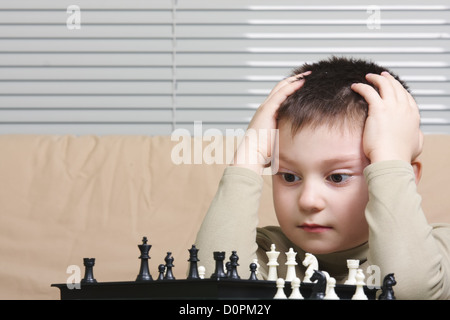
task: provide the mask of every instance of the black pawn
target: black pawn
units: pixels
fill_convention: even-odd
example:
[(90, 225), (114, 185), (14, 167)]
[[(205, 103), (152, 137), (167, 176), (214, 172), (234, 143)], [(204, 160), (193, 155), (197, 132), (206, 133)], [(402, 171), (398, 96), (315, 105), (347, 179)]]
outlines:
[(396, 300), (396, 298), (394, 294), (393, 286), (395, 286), (397, 282), (396, 281), (393, 273), (389, 273), (391, 274), (386, 275), (383, 280), (383, 284), (381, 288), (382, 292), (379, 297), (378, 299), (381, 300)]
[(171, 252), (167, 252), (167, 255), (165, 259), (166, 265), (165, 264), (166, 269), (166, 273), (164, 277), (164, 280), (175, 280), (175, 277), (173, 276), (172, 269), (174, 267), (173, 263), (174, 259), (171, 255), (172, 254)]
[(257, 264), (255, 263), (251, 263), (249, 267), (250, 267), (250, 272), (251, 272), (249, 280), (258, 280), (256, 274)]
[(228, 276), (232, 279), (240, 279), (240, 275), (239, 277), (237, 270), (237, 266), (239, 266), (240, 265), (236, 262), (240, 259), (239, 258), (237, 255), (236, 251), (232, 251), (232, 253), (230, 257), (230, 276)]
[(141, 261), (139, 273), (136, 279), (136, 281), (149, 281), (153, 280), (149, 270), (148, 261), (151, 258), (148, 254), (152, 246), (146, 243), (148, 242), (147, 237), (143, 237), (141, 245), (138, 245), (139, 251), (140, 249), (141, 254), (138, 258), (142, 260)]
[(91, 283), (97, 283), (96, 279), (94, 277), (93, 272), (93, 268), (95, 264), (95, 258), (84, 258), (83, 261), (85, 268), (85, 275), (83, 279), (81, 281), (82, 284)]
[(225, 263), (225, 268), (227, 277), (230, 278), (231, 276), (231, 262), (229, 261)]
[(227, 278), (227, 276), (224, 272), (223, 267), (223, 262), (225, 258), (225, 252), (221, 252), (215, 251), (213, 254), (215, 262), (215, 270), (213, 274), (211, 275), (211, 279), (220, 279)]
[(190, 257), (188, 261), (190, 264), (189, 273), (187, 279), (200, 279), (198, 272), (197, 262), (200, 261), (198, 258), (197, 254), (199, 250), (194, 246), (196, 245), (192, 245), (191, 249), (188, 249), (189, 253), (190, 253)]
[(164, 278), (165, 266), (164, 264), (160, 264), (158, 267), (159, 275), (157, 279), (158, 280), (163, 280)]

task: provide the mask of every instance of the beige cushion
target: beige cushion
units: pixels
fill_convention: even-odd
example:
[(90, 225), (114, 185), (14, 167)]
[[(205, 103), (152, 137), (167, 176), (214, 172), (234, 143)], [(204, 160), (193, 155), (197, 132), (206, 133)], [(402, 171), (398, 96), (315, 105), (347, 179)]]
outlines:
[[(49, 287), (51, 283), (65, 283), (70, 274), (65, 272), (70, 265), (78, 265), (84, 274), (83, 257), (95, 257), (94, 277), (99, 281), (134, 281), (139, 271), (138, 246), (143, 236), (147, 236), (152, 244), (150, 266), (153, 277), (157, 277), (157, 266), (162, 263), (167, 252), (172, 252), (174, 259), (174, 273), (177, 278), (185, 278), (188, 261), (188, 250), (192, 245), (199, 226), (217, 189), (225, 164), (174, 164), (171, 157), (172, 151), (179, 141), (171, 142), (170, 137), (124, 136), (54, 136), (2, 135), (0, 139), (0, 284), (0, 299), (59, 299), (59, 289)], [(423, 155), (424, 169), (419, 191), (423, 196), (423, 207), (430, 221), (450, 222), (450, 199), (447, 185), (450, 180), (450, 136), (437, 136), (427, 136)], [(277, 224), (273, 209), (270, 177), (266, 175), (260, 210), (260, 225)], [(204, 142), (203, 147), (208, 146), (209, 142)]]

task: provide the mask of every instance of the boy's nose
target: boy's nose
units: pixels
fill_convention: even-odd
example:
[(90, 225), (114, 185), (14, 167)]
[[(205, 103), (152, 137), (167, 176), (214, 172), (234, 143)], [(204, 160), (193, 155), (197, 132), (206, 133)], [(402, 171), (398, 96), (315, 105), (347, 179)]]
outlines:
[(314, 183), (305, 181), (300, 191), (298, 202), (299, 208), (301, 212), (306, 213), (316, 213), (322, 211), (325, 207), (325, 202), (323, 198), (323, 194), (320, 190), (320, 186), (315, 185)]

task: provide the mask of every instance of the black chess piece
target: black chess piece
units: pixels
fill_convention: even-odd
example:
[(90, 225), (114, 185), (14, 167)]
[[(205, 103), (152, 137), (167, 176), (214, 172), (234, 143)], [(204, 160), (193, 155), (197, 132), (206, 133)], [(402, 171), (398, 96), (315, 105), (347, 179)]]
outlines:
[(393, 273), (390, 273), (385, 276), (383, 280), (383, 284), (381, 288), (382, 292), (379, 297), (378, 299), (381, 300), (396, 300), (393, 289), (392, 287), (396, 285), (397, 283), (396, 281)]
[(190, 254), (190, 258), (189, 258), (188, 262), (190, 262), (190, 266), (188, 275), (187, 279), (200, 279), (198, 272), (197, 262), (200, 261), (197, 256), (199, 249), (196, 248), (195, 245), (192, 245), (191, 249), (188, 249), (188, 250)]
[(225, 252), (221, 252), (215, 251), (213, 254), (215, 262), (215, 270), (213, 274), (211, 275), (211, 279), (222, 279), (227, 278), (227, 276), (224, 272), (223, 267), (223, 262), (225, 258)]
[(164, 264), (160, 264), (158, 267), (159, 275), (157, 279), (158, 280), (163, 280), (164, 278), (165, 266)]
[(173, 254), (171, 252), (167, 252), (167, 256), (165, 258), (166, 265), (165, 263), (166, 271), (166, 273), (164, 277), (164, 280), (175, 280), (175, 278), (173, 275), (172, 268), (174, 267), (173, 263), (174, 259), (171, 255)]
[(234, 279), (240, 279), (240, 275), (239, 277), (237, 270), (237, 266), (239, 266), (240, 265), (236, 262), (240, 259), (239, 258), (236, 252), (236, 251), (232, 251), (232, 253), (230, 257), (230, 274), (229, 278)]
[(227, 277), (230, 278), (231, 276), (231, 262), (229, 261), (225, 263), (225, 268)]
[(310, 298), (316, 300), (320, 300), (324, 299), (326, 291), (326, 288), (327, 282), (325, 274), (318, 270), (314, 270), (313, 274), (310, 278), (311, 281), (314, 282), (318, 279), (317, 283), (314, 284)]
[(85, 273), (84, 277), (81, 281), (81, 284), (92, 283), (97, 283), (96, 279), (94, 277), (93, 272), (93, 268), (95, 264), (95, 258), (83, 258), (83, 262), (85, 267)]
[(138, 245), (139, 251), (140, 249), (141, 254), (139, 257), (141, 260), (139, 273), (136, 279), (136, 281), (149, 281), (153, 280), (149, 270), (148, 261), (151, 258), (148, 254), (152, 246), (146, 243), (148, 241), (147, 237), (143, 237), (142, 242), (142, 244)]
[(256, 275), (257, 265), (256, 263), (251, 263), (249, 266), (251, 274), (250, 275), (249, 280), (258, 280)]

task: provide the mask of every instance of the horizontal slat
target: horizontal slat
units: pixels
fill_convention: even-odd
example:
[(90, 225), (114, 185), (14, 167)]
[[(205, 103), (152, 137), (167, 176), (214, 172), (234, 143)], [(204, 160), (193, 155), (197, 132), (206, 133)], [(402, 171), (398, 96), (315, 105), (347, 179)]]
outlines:
[(107, 112), (100, 110), (44, 110), (30, 110), (26, 111), (20, 110), (0, 110), (0, 124), (11, 123), (93, 123), (124, 123), (141, 122), (164, 123), (170, 123), (172, 120), (172, 114), (170, 110), (107, 110)]
[[(273, 54), (252, 53), (246, 54), (205, 54), (201, 53), (197, 54), (185, 54), (177, 53), (177, 66), (188, 67), (221, 67), (241, 67), (245, 66), (252, 67), (289, 67), (301, 65), (305, 62), (315, 62), (324, 59), (328, 59), (332, 53), (319, 53), (313, 54), (301, 53), (281, 54), (283, 53)], [(380, 62), (390, 62), (383, 65), (388, 66), (403, 65), (411, 66), (413, 61), (425, 66), (450, 67), (450, 63), (448, 60), (448, 54), (444, 53), (436, 54), (429, 54), (425, 60), (423, 54), (408, 54), (406, 59), (405, 54), (371, 53), (353, 53), (345, 56), (351, 56), (355, 58), (367, 59)], [(342, 53), (337, 56), (342, 56)]]
[[(0, 95), (53, 95), (59, 96), (70, 95), (103, 95), (107, 94), (114, 95), (172, 95), (172, 83), (164, 82), (134, 82), (130, 81), (124, 82), (116, 81), (118, 82), (84, 81), (80, 82), (58, 81), (37, 82), (21, 81), (19, 86), (17, 82), (5, 82), (0, 85)], [(275, 84), (262, 84), (258, 86), (251, 82), (229, 82), (222, 85), (208, 81), (209, 82), (178, 82), (177, 95), (181, 96), (186, 95), (203, 95), (207, 96), (220, 95), (267, 95)], [(446, 82), (442, 83), (424, 83), (411, 83), (410, 88), (415, 95), (423, 95), (450, 96), (450, 83)]]
[(167, 39), (172, 37), (172, 25), (163, 26), (165, 25), (130, 26), (110, 25), (106, 26), (102, 25), (98, 26), (92, 25), (88, 26), (81, 24), (81, 28), (72, 30), (68, 29), (65, 23), (59, 26), (45, 25), (38, 26), (16, 25), (11, 26), (5, 25), (0, 25), (0, 38), (81, 38), (140, 38), (144, 37), (151, 38), (165, 38)]
[(374, 36), (381, 37), (382, 35), (397, 34), (407, 33), (411, 36), (417, 34), (432, 34), (441, 33), (446, 34), (450, 33), (450, 25), (380, 25), (380, 29), (369, 29), (367, 24), (353, 25), (348, 25), (344, 24), (338, 25), (316, 25), (310, 27), (306, 26), (273, 25), (269, 26), (261, 25), (231, 25), (225, 26), (221, 25), (215, 26), (210, 24), (208, 27), (195, 25), (185, 25), (177, 26), (176, 31), (177, 38), (209, 38), (213, 39), (219, 37), (239, 38), (246, 35), (253, 37), (255, 34), (259, 35), (268, 34), (291, 34), (293, 33), (301, 35), (318, 34), (323, 34), (327, 37), (334, 34), (351, 35), (356, 33), (360, 37), (365, 34), (369, 37)]
[[(156, 11), (142, 10), (128, 11), (124, 10), (119, 12), (115, 11), (91, 11), (79, 5), (81, 22), (84, 25), (101, 25), (105, 24), (110, 25), (133, 24), (163, 24), (167, 25), (172, 23), (172, 14), (171, 10), (163, 11)], [(68, 12), (66, 7), (61, 6), (60, 10), (42, 11), (35, 11), (31, 10), (23, 11), (3, 11), (0, 7), (0, 25), (65, 25), (69, 17), (75, 13), (71, 8)]]
[(297, 32), (292, 32), (292, 28), (283, 26), (274, 26), (270, 28), (271, 32), (267, 32), (267, 27), (246, 26), (245, 28), (230, 26), (209, 26), (208, 28), (192, 26), (177, 27), (176, 34), (172, 34), (172, 27), (164, 26), (90, 26), (76, 30), (52, 26), (15, 26), (0, 26), (0, 39), (47, 40), (77, 40), (102, 39), (129, 40), (138, 39), (142, 41), (151, 41), (160, 39), (172, 40), (175, 35), (178, 40), (254, 40), (262, 39), (267, 40), (361, 40), (373, 39), (378, 40), (444, 40), (449, 39), (450, 31), (450, 26), (441, 26), (440, 32), (436, 32), (436, 26), (408, 26), (410, 32), (404, 33), (405, 26), (385, 26), (376, 32), (365, 27), (343, 26), (334, 26), (331, 33), (328, 26), (323, 27), (317, 26), (313, 32), (299, 28)]
[[(110, 95), (82, 96), (68, 96), (63, 99), (58, 96), (21, 96), (0, 96), (0, 109), (9, 108), (22, 108), (33, 109), (46, 108), (99, 109), (121, 108), (128, 109), (151, 109), (155, 108), (164, 109), (172, 109), (172, 96), (114, 96), (113, 100)], [(203, 96), (196, 95), (192, 96), (182, 96), (176, 97), (176, 109), (224, 109), (229, 110), (244, 109), (255, 110), (264, 100), (265, 96)], [(443, 109), (450, 110), (450, 97), (417, 96), (416, 100), (420, 108), (441, 110)]]
[[(369, 29), (365, 23), (357, 26), (343, 24), (334, 26), (324, 25), (315, 25), (312, 30), (303, 26), (296, 27), (279, 25), (270, 26), (270, 33), (267, 26), (249, 25), (242, 26), (232, 25), (227, 26), (219, 25), (200, 26), (194, 25), (177, 25), (175, 33), (177, 39), (259, 39), (263, 38), (272, 39), (388, 39), (448, 39), (450, 31), (450, 25), (437, 26), (433, 25), (380, 25), (380, 29)], [(11, 39), (104, 39), (139, 39), (143, 40), (164, 39), (170, 40), (174, 35), (172, 31), (172, 25), (85, 25), (81, 24), (81, 29), (69, 30), (65, 24), (60, 26), (46, 25), (38, 25), (30, 27), (29, 25), (0, 25), (0, 38)], [(438, 27), (440, 32), (435, 32)], [(407, 26), (408, 32), (404, 32)]]
[(171, 95), (161, 96), (115, 96), (111, 99), (111, 95), (97, 95), (93, 96), (83, 95), (78, 96), (74, 95), (62, 97), (53, 95), (47, 96), (36, 96), (16, 95), (12, 96), (0, 96), (0, 108), (26, 108), (30, 109), (39, 108), (98, 108), (106, 109), (111, 108), (161, 108), (172, 109), (172, 99)]
[(32, 53), (37, 52), (77, 53), (78, 52), (104, 53), (113, 52), (120, 52), (124, 53), (143, 52), (147, 53), (156, 52), (161, 52), (172, 53), (172, 40), (164, 40), (154, 39), (150, 41), (135, 40), (131, 39), (123, 40), (101, 40), (97, 39), (87, 40), (76, 40), (72, 39), (68, 40), (25, 40), (21, 41), (15, 40), (5, 40), (0, 40), (0, 53), (17, 52), (28, 52)]
[[(218, 25), (239, 25), (256, 24), (260, 25), (285, 24), (318, 24), (322, 25), (359, 24), (366, 25), (373, 13), (370, 8), (379, 8), (367, 6), (359, 8), (366, 10), (336, 10), (330, 19), (323, 19), (324, 10), (299, 10), (287, 11), (254, 10), (235, 12), (237, 11), (222, 11), (218, 14), (213, 14), (209, 11), (185, 11), (181, 9), (174, 14), (171, 10), (163, 11), (136, 10), (130, 11), (122, 10), (119, 15), (116, 11), (100, 10), (90, 10), (79, 6), (81, 15), (81, 22), (85, 25), (155, 25), (171, 25), (174, 17), (178, 25)], [(67, 18), (73, 14), (72, 10), (67, 11), (63, 6), (61, 10), (55, 11), (0, 11), (0, 24), (15, 25), (65, 25)], [(381, 25), (430, 24), (449, 24), (448, 11), (444, 10), (423, 11), (417, 10), (403, 11), (400, 17), (397, 10), (392, 11), (380, 9), (379, 17)]]
[[(153, 67), (137, 67), (133, 68), (121, 67), (108, 67), (102, 68), (94, 67), (90, 68), (86, 67), (71, 68), (65, 67), (56, 68), (42, 67), (28, 68), (30, 67), (0, 67), (0, 81), (36, 81), (45, 80), (80, 81), (84, 80), (91, 81), (153, 81), (172, 82), (173, 71), (171, 67), (151, 68)], [(280, 81), (291, 73), (292, 68), (254, 68), (250, 70), (246, 68), (186, 68), (178, 67), (176, 71), (176, 82), (185, 82), (211, 81), (220, 82), (236, 81), (245, 82), (272, 82)], [(450, 68), (440, 68), (436, 70), (429, 68), (390, 68), (395, 73), (402, 74), (401, 78), (407, 82), (446, 82), (450, 81)]]
[[(360, 1), (348, 0), (338, 5), (332, 4), (323, 4), (317, 5), (317, 1), (303, 1), (300, 6), (298, 0), (285, 0), (281, 3), (275, 3), (270, 0), (245, 1), (237, 0), (219, 1), (195, 0), (185, 0), (176, 2), (178, 10), (211, 11), (211, 10), (256, 11), (264, 10), (277, 11), (288, 11), (299, 10), (322, 11), (326, 10), (333, 11), (339, 10), (352, 11), (352, 10), (365, 11), (369, 5), (361, 5)], [(111, 10), (171, 10), (172, 4), (172, 0), (153, 0), (150, 2), (147, 0), (129, 0), (125, 2), (122, 0), (99, 0), (95, 1), (85, 0), (77, 0), (76, 3), (81, 7), (88, 9), (103, 9), (107, 8)], [(394, 4), (388, 0), (380, 0), (376, 2), (382, 10), (391, 10), (396, 11), (415, 10), (419, 11), (432, 10), (449, 10), (449, 5), (442, 4), (442, 1), (433, 0), (421, 5), (413, 4), (409, 1), (398, 1)], [(61, 7), (66, 7), (74, 3), (69, 0), (41, 0), (37, 2), (34, 0), (23, 0), (17, 1), (6, 2), (1, 7), (8, 10), (23, 9), (28, 10), (31, 8), (46, 10), (51, 9), (57, 9)]]
[(5, 82), (0, 85), (0, 95), (32, 94), (35, 95), (69, 95), (73, 94), (88, 95), (102, 95), (106, 94), (117, 95), (133, 95), (137, 94), (148, 95), (168, 95), (172, 94), (172, 87), (171, 83), (153, 82), (149, 83), (135, 82), (137, 83), (125, 82), (109, 82), (105, 83), (99, 82), (74, 82), (76, 83), (53, 81), (55, 82), (22, 82), (19, 84), (12, 82)]
[[(146, 9), (157, 10), (159, 9), (170, 10), (172, 6), (172, 0), (153, 0), (150, 2), (147, 0), (128, 0), (124, 2), (123, 0), (98, 0), (94, 1), (86, 0), (77, 0), (76, 4), (82, 8), (89, 9), (115, 9), (120, 11), (133, 9), (138, 10)], [(74, 1), (68, 0), (41, 0), (37, 1), (33, 0), (23, 0), (19, 1), (3, 1), (1, 8), (5, 10), (15, 10), (19, 9), (26, 10), (60, 10), (74, 4)]]
[[(106, 110), (97, 109), (77, 110), (72, 109), (68, 110), (53, 110), (49, 109), (43, 110), (36, 109), (24, 111), (20, 110), (9, 109), (7, 110), (0, 110), (0, 124), (11, 123), (96, 123), (139, 123), (143, 122), (162, 123), (171, 123), (173, 114), (171, 110), (142, 110), (130, 109), (116, 110), (112, 109)], [(254, 110), (235, 110), (232, 114), (227, 110), (197, 110), (192, 111), (186, 110), (178, 110), (175, 114), (176, 119), (184, 123), (188, 123), (200, 120), (204, 122), (215, 123), (248, 123), (253, 115)]]
[(94, 67), (90, 68), (82, 67), (69, 68), (65, 67), (58, 68), (40, 67), (33, 68), (23, 67), (0, 67), (0, 81), (11, 80), (60, 80), (71, 81), (75, 80), (102, 81), (122, 81), (126, 80), (139, 81), (172, 81), (172, 71), (171, 67), (137, 67), (133, 68), (123, 67), (110, 67), (104, 68)]
[[(85, 66), (106, 67), (172, 67), (172, 54), (111, 54), (106, 57), (99, 54), (47, 54), (0, 54), (0, 67), (27, 66), (75, 66), (80, 67)], [(290, 68), (301, 65), (306, 62), (312, 62), (329, 58), (330, 54), (325, 53), (315, 54), (259, 54), (255, 53), (241, 54), (182, 54), (178, 53), (176, 59), (177, 68), (186, 67), (194, 67), (198, 68), (207, 67), (227, 68), (232, 67), (265, 68), (281, 67)], [(408, 54), (408, 59), (401, 55), (385, 54), (352, 54), (351, 57), (374, 60), (387, 67), (422, 67), (449, 68), (448, 54), (429, 54), (425, 61), (422, 54)]]
[[(307, 47), (303, 46), (304, 41), (280, 40), (177, 40), (176, 54), (191, 53), (309, 53), (323, 52), (330, 53), (422, 53), (426, 54), (433, 53), (450, 53), (450, 41), (436, 40), (428, 40), (425, 46), (417, 46), (417, 40), (404, 40), (400, 42), (396, 40), (357, 40), (349, 41), (343, 44), (341, 40), (310, 40)], [(0, 40), (0, 53), (74, 53), (78, 52), (85, 53), (126, 53), (164, 53), (169, 54), (173, 53), (171, 40), (153, 40), (149, 41), (135, 40), (26, 40), (22, 41), (12, 40)]]
[(63, 134), (84, 135), (146, 135), (150, 136), (157, 135), (170, 135), (173, 128), (171, 124), (157, 124), (149, 122), (148, 123), (116, 124), (94, 123), (84, 124), (86, 123), (65, 123), (61, 124), (49, 123), (24, 124), (22, 123), (0, 124), (0, 134), (48, 134), (59, 135)]
[(58, 54), (54, 53), (32, 54), (7, 54), (5, 53), (0, 55), (0, 67), (9, 66), (7, 67), (20, 66), (74, 66), (92, 66), (99, 67), (106, 66), (119, 67), (123, 66), (152, 67), (172, 67), (172, 56), (168, 54), (111, 54), (107, 56), (100, 54), (93, 53), (87, 54), (74, 53)]

